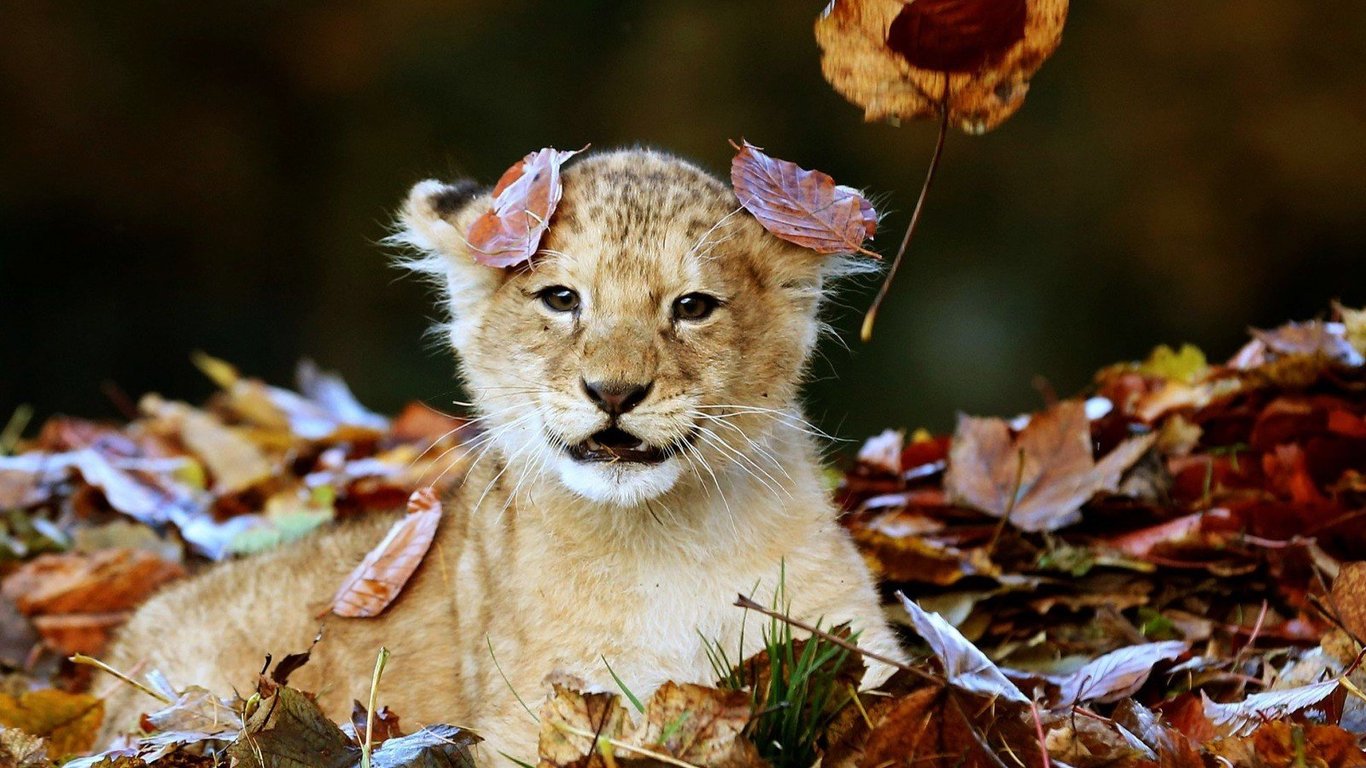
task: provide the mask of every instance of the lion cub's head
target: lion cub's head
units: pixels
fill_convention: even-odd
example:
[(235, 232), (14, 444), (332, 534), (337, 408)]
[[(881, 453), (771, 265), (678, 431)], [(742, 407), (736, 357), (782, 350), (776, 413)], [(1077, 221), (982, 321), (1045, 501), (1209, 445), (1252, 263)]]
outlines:
[(491, 197), (468, 183), (419, 182), (402, 210), (400, 239), (423, 254), (411, 264), (441, 280), (449, 301), (449, 337), (460, 358), (462, 374), (492, 442), (519, 472), (550, 476), (587, 500), (632, 505), (686, 486), (723, 486), (726, 477), (743, 475), (776, 483), (769, 444), (776, 430), (793, 425), (798, 381), (818, 334), (817, 310), (830, 259), (776, 238), (742, 209), (728, 186), (683, 160), (647, 150), (593, 154), (571, 162), (563, 171), (563, 196), (535, 259), (522, 267), (503, 269), (477, 265), (463, 236), (473, 221), (491, 207)]

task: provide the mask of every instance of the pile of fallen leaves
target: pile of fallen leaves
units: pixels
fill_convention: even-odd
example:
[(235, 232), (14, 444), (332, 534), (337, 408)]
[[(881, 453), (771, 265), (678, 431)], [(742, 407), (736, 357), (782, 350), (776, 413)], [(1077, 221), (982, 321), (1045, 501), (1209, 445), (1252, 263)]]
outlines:
[[(667, 684), (642, 703), (632, 692), (584, 694), (578, 681), (561, 680), (539, 713), (543, 768), (644, 765), (800, 768), (819, 760), (825, 766), (1366, 766), (1366, 673), (1360, 672), (1366, 614), (1366, 312), (1337, 308), (1334, 318), (1261, 331), (1227, 363), (1211, 365), (1197, 348), (1159, 348), (1145, 361), (1102, 369), (1086, 399), (1060, 401), (1011, 420), (962, 416), (953, 436), (887, 432), (868, 441), (836, 490), (846, 526), (885, 585), (889, 613), (902, 625), (914, 658), (875, 691), (855, 691), (865, 664), (847, 628), (791, 627), (781, 610), (740, 602), (773, 617), (762, 655), (733, 664), (722, 646), (713, 648), (717, 685)], [(203, 409), (149, 395), (125, 425), (54, 417), (32, 439), (5, 444), (0, 466), (0, 766), (45, 766), (92, 749), (107, 685), (122, 685), (67, 657), (100, 652), (117, 626), (156, 588), (219, 559), (273, 547), (339, 518), (401, 508), (412, 494), (410, 520), (433, 513), (432, 495), (413, 491), (458, 481), (468, 454), (470, 425), (415, 404), (390, 421), (361, 407), (339, 378), (302, 365), (297, 392), (242, 377), (226, 363), (202, 356), (196, 362), (222, 389)], [(76, 765), (413, 766), (467, 764), (478, 735), (436, 724), (404, 737), (395, 712), (358, 702), (352, 723), (333, 724), (286, 678), (301, 656), (284, 659), (247, 700), (223, 700), (202, 689), (173, 690), (153, 672), (143, 686), (165, 706), (143, 717), (144, 736)]]

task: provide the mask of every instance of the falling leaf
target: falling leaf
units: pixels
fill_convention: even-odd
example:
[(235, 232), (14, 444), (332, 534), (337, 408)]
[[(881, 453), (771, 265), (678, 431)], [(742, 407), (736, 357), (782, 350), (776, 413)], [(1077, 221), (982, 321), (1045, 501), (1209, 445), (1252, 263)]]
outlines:
[(1027, 704), (1031, 701), (1001, 671), (992, 661), (950, 624), (937, 614), (927, 612), (899, 591), (897, 597), (909, 615), (912, 628), (927, 642), (944, 667), (949, 683), (964, 690), (990, 697), (999, 697), (1008, 700)]
[(395, 522), (386, 536), (349, 575), (335, 594), (332, 603), (332, 612), (342, 617), (372, 617), (381, 613), (399, 594), (424, 557), (436, 533), (442, 513), (441, 503), (432, 488), (425, 488), (414, 492), (410, 498), (407, 514)]
[(561, 151), (551, 148), (545, 148), (529, 154), (505, 172), (494, 188), (491, 209), (475, 220), (468, 230), (467, 238), (476, 262), (493, 267), (510, 267), (528, 262), (540, 248), (540, 242), (562, 195), (560, 166), (580, 151)]
[(1061, 685), (1060, 705), (1067, 707), (1084, 701), (1113, 702), (1130, 696), (1142, 686), (1158, 662), (1175, 659), (1188, 649), (1187, 643), (1178, 640), (1125, 646), (1097, 658), (1070, 675)]
[(792, 163), (769, 156), (747, 142), (738, 147), (731, 168), (732, 186), (740, 204), (756, 218), (765, 229), (782, 239), (824, 254), (858, 252), (880, 259), (876, 253), (863, 248), (864, 241), (873, 237), (876, 231), (877, 213), (858, 190), (836, 184), (830, 176), (818, 171), (803, 169)]
[(815, 32), (822, 51), (822, 72), (837, 91), (865, 111), (866, 121), (913, 119), (939, 116), (941, 103), (947, 102), (949, 121), (968, 133), (982, 133), (996, 127), (1021, 107), (1032, 76), (1059, 45), (1068, 7), (1065, 0), (832, 0), (816, 23)]
[(18, 729), (32, 736), (40, 737), (47, 741), (48, 753), (54, 755), (69, 755), (82, 753), (92, 746), (104, 712), (102, 700), (92, 695), (68, 693), (54, 688), (27, 692), (17, 696), (0, 693), (0, 726)]
[(1008, 424), (1002, 419), (961, 416), (951, 446), (945, 488), (951, 501), (980, 510), (999, 518), (1009, 516), (1010, 524), (1030, 532), (1055, 530), (1080, 519), (1080, 507), (1099, 491), (1116, 492), (1121, 475), (1154, 444), (1155, 433), (1127, 439), (1097, 463), (1093, 458), (1090, 425), (1083, 402), (1065, 401), (1032, 418), (1018, 435), (1012, 438)]

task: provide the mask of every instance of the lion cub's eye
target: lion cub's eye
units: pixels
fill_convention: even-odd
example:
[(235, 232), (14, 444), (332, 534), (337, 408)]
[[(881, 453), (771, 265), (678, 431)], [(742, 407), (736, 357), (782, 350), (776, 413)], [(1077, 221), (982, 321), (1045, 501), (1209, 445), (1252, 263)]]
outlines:
[(542, 302), (550, 309), (557, 312), (569, 312), (577, 310), (580, 305), (580, 298), (577, 292), (565, 286), (555, 285), (540, 290), (538, 295)]
[(698, 321), (707, 318), (717, 308), (719, 301), (716, 297), (702, 293), (690, 293), (676, 299), (673, 305), (673, 315), (676, 320)]

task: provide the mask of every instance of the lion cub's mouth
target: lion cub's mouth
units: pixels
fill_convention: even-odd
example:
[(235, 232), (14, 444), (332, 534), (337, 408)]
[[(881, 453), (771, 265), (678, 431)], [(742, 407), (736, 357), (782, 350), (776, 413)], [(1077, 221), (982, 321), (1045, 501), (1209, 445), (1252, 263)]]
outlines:
[(652, 464), (664, 462), (671, 455), (664, 449), (646, 445), (643, 440), (630, 433), (616, 427), (610, 427), (594, 434), (580, 443), (569, 446), (568, 451), (573, 459), (583, 462), (626, 462)]

